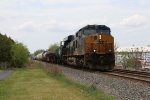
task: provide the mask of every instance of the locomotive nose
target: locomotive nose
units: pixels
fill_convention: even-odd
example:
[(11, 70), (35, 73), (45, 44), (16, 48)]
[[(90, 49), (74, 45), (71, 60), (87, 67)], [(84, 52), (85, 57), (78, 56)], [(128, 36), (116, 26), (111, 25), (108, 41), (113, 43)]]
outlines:
[(104, 54), (113, 52), (112, 45), (111, 47), (112, 43), (109, 41), (112, 39), (108, 39), (106, 35), (98, 34), (94, 36), (93, 37), (92, 48), (92, 52), (95, 53), (100, 54)]

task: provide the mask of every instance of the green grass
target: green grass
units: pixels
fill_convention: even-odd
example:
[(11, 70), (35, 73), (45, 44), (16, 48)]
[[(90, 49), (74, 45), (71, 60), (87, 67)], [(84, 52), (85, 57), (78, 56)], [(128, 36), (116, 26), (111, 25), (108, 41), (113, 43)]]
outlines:
[(93, 86), (89, 87), (81, 85), (77, 83), (75, 83), (70, 80), (69, 80), (62, 75), (55, 75), (44, 70), (40, 67), (42, 65), (38, 64), (31, 64), (33, 65), (27, 68), (18, 69), (8, 78), (6, 80), (0, 81), (0, 100), (113, 100), (113, 97), (105, 95), (104, 93), (98, 90), (94, 87)]

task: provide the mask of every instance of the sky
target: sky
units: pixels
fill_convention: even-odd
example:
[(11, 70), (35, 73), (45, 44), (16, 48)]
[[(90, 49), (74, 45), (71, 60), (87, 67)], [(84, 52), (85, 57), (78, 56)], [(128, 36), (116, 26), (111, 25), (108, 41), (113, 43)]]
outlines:
[(48, 49), (49, 46), (55, 43), (60, 43), (65, 37), (69, 35), (74, 34), (81, 28), (87, 25), (92, 24), (105, 25), (111, 28), (111, 33), (114, 37), (115, 41), (119, 47), (130, 46), (143, 46), (150, 45), (150, 39), (149, 35), (150, 29), (150, 0), (0, 0), (0, 33), (5, 34), (13, 39), (26, 45), (30, 51), (32, 53), (38, 49)]

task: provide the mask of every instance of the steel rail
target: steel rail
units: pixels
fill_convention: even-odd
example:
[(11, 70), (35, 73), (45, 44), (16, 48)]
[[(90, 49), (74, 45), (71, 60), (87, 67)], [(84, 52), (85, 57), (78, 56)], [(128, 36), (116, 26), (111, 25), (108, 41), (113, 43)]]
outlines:
[(146, 78), (150, 78), (150, 73), (148, 72), (137, 71), (127, 70), (118, 69), (120, 70), (116, 69), (114, 69), (113, 72), (118, 73), (129, 75), (142, 77)]
[(127, 70), (119, 69), (115, 69), (109, 72), (104, 72), (104, 74), (108, 74), (109, 75), (121, 77), (130, 79), (139, 81), (144, 82), (150, 83), (150, 73), (148, 72), (137, 71)]

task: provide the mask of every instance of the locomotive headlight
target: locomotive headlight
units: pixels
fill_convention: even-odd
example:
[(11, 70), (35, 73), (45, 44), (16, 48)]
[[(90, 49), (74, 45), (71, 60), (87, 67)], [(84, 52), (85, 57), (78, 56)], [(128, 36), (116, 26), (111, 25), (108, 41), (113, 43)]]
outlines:
[(100, 41), (102, 38), (102, 36), (100, 34), (99, 37)]
[(110, 48), (109, 52), (113, 51), (111, 50)]
[(96, 50), (92, 50), (95, 52), (96, 52)]

